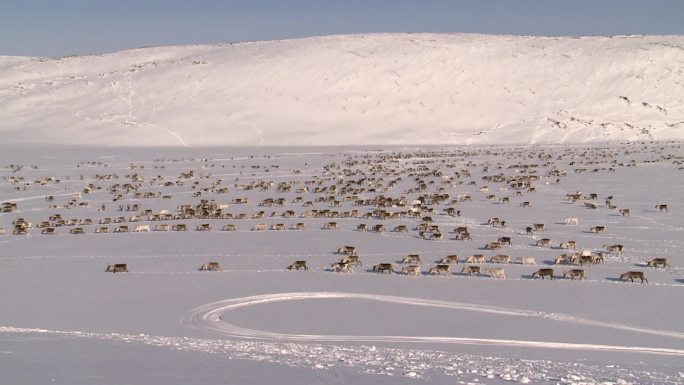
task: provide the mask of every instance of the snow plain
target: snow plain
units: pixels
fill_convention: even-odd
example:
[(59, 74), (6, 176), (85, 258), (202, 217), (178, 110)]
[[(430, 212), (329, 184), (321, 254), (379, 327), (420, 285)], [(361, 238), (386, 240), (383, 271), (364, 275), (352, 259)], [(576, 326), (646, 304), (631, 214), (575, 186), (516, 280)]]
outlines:
[[(684, 220), (680, 214), (684, 153), (681, 142), (634, 142), (590, 145), (539, 146), (248, 148), (201, 148), (3, 147), (2, 164), (24, 165), (19, 171), (1, 170), (0, 201), (17, 203), (17, 211), (0, 215), (0, 274), (0, 382), (16, 384), (66, 383), (71, 384), (302, 384), (337, 383), (392, 384), (401, 383), (680, 384), (684, 382), (684, 258)], [(378, 208), (342, 199), (350, 194), (366, 200), (380, 195), (412, 201), (423, 194), (434, 195), (441, 189), (453, 199), (467, 193), (473, 200), (427, 206), (445, 236), (443, 240), (423, 240), (415, 229), (421, 219), (363, 217)], [(505, 269), (506, 279), (461, 275), (462, 261), (445, 277), (425, 274), (436, 260), (455, 253), (463, 260), (471, 254), (534, 256), (538, 265), (484, 264)], [(562, 272), (580, 266), (554, 265), (560, 241), (575, 240), (579, 250), (605, 251), (605, 245), (624, 244), (624, 255), (606, 253), (604, 264), (584, 267), (588, 280), (562, 280)], [(201, 199), (213, 199), (234, 216), (245, 213), (247, 219), (197, 219), (128, 222), (143, 210), (177, 212), (179, 204), (198, 205)], [(189, 231), (94, 234), (101, 218), (125, 216), (131, 231), (139, 224), (186, 223)], [(36, 225), (57, 212), (65, 219), (94, 219), (82, 235), (69, 235), (72, 226), (55, 227), (55, 235), (42, 235)], [(408, 253), (422, 255), (421, 276), (372, 273), (374, 263), (392, 263), (397, 270)], [(337, 247), (355, 245), (364, 264), (348, 274), (331, 272), (330, 265), (341, 258)], [(133, 173), (142, 176), (140, 191), (172, 196), (134, 199), (133, 190), (115, 203), (107, 188), (132, 182)], [(483, 176), (501, 174), (509, 177), (536, 175), (535, 191), (515, 190), (509, 183), (484, 180)], [(250, 231), (257, 223), (291, 225), (303, 221), (305, 230)], [(358, 211), (356, 216), (315, 218), (303, 215), (311, 210)], [(649, 284), (619, 282), (618, 277), (627, 270), (644, 271)], [(21, 216), (35, 226), (25, 235), (12, 235), (12, 221)], [(484, 244), (510, 235), (513, 244), (497, 251), (483, 250)], [(532, 273), (540, 268), (555, 268), (556, 280), (532, 279)], [(651, 257), (668, 257), (671, 267), (655, 269), (644, 265)], [(382, 224), (389, 230), (382, 234), (355, 230), (359, 224)], [(452, 230), (467, 225), (473, 240), (454, 240)], [(308, 260), (309, 271), (289, 271), (284, 267), (298, 259)], [(105, 273), (106, 265), (126, 262), (129, 273)], [(565, 195), (578, 191), (598, 198), (570, 203)], [(629, 217), (605, 206), (604, 199), (612, 195), (616, 208), (630, 208)], [(197, 271), (208, 260), (221, 263), (221, 272)], [(259, 206), (264, 199), (284, 197), (284, 206)], [(339, 197), (340, 208), (316, 199), (332, 195)], [(528, 236), (525, 227), (544, 222), (545, 229)], [(414, 173), (421, 173), (427, 189), (418, 193)], [(486, 223), (494, 216), (506, 221), (506, 227), (493, 227)], [(139, 211), (118, 211), (118, 205), (141, 204)], [(279, 182), (294, 182), (291, 191), (277, 192)], [(540, 238), (552, 239), (552, 248), (535, 246)], [(364, 191), (331, 192), (348, 184)], [(460, 209), (460, 218), (443, 212), (449, 206)], [(193, 231), (200, 223), (211, 223), (211, 231)], [(116, 174), (120, 179), (96, 180), (97, 175)], [(338, 222), (340, 230), (322, 229), (330, 221)], [(578, 226), (565, 225), (566, 217), (578, 217)], [(408, 233), (391, 232), (396, 225), (407, 225)], [(606, 226), (606, 233), (591, 233), (592, 226)], [(392, 212), (408, 211), (409, 206), (384, 208)], [(669, 204), (669, 212), (657, 211), (655, 204)], [(235, 224), (238, 231), (220, 231), (228, 223)], [(80, 191), (73, 208), (63, 207)], [(283, 218), (285, 210), (295, 210), (295, 217)], [(247, 188), (265, 180), (267, 188)], [(236, 198), (248, 198), (248, 204), (234, 204)], [(588, 209), (583, 202), (596, 202), (597, 209)], [(299, 197), (314, 204), (293, 203)], [(191, 170), (193, 178), (178, 178)], [(262, 210), (265, 218), (250, 218)], [(498, 200), (509, 196), (509, 205)]]
[(278, 146), (401, 145), (579, 143), (615, 140), (684, 140), (684, 36), (523, 37), (464, 34), (368, 34), (216, 45), (143, 48), (94, 56), (73, 56), (54, 58), (0, 57), (0, 133), (5, 143), (62, 144), (104, 146)]

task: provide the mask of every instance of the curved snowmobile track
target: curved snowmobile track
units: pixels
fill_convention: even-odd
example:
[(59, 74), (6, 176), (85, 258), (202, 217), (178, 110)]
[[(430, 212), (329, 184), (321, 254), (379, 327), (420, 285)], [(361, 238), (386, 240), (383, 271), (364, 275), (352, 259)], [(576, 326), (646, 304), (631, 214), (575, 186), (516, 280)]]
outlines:
[(207, 331), (225, 336), (260, 340), (321, 342), (327, 341), (348, 342), (376, 342), (435, 343), (492, 346), (501, 346), (576, 350), (626, 352), (678, 356), (684, 356), (684, 350), (652, 347), (623, 346), (518, 340), (457, 337), (423, 336), (373, 336), (351, 335), (317, 335), (277, 333), (240, 327), (229, 322), (226, 313), (232, 310), (262, 304), (289, 301), (323, 299), (357, 299), (406, 305), (450, 309), (520, 317), (536, 317), (554, 321), (593, 326), (625, 331), (669, 337), (684, 340), (684, 333), (651, 329), (634, 326), (596, 321), (562, 314), (446, 301), (379, 295), (333, 292), (293, 292), (252, 296), (232, 299), (207, 304), (194, 309), (181, 319), (182, 324), (192, 328)]

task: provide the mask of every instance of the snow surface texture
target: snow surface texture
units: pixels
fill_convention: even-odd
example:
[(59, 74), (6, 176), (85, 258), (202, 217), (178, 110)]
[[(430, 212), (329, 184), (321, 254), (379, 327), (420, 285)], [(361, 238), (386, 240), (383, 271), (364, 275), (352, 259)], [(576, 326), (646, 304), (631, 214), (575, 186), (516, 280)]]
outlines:
[(49, 58), (0, 57), (0, 133), (5, 143), (45, 143), (141, 146), (199, 146), (224, 145), (253, 146), (310, 145), (572, 143), (624, 140), (684, 138), (684, 36), (530, 37), (454, 34), (369, 34), (215, 45), (145, 48), (102, 55)]
[[(420, 383), (663, 384), (681, 384), (684, 380), (684, 312), (680, 309), (684, 280), (684, 219), (680, 214), (684, 181), (684, 153), (681, 143), (654, 142), (590, 146), (501, 146), (372, 150), (336, 148), (221, 149), (137, 149), (85, 148), (2, 148), (0, 160), (9, 167), (1, 169), (0, 202), (17, 203), (17, 211), (0, 214), (0, 311), (0, 383), (137, 384), (372, 384)], [(481, 277), (459, 273), (466, 263), (453, 264), (450, 274), (435, 277), (426, 271), (442, 257), (457, 253), (461, 262), (473, 254), (535, 257), (537, 265), (485, 263)], [(152, 220), (143, 210), (180, 216), (179, 205), (197, 205), (204, 198), (226, 206), (222, 217)], [(574, 239), (579, 249), (604, 254), (604, 263), (593, 265), (553, 264), (557, 255), (574, 252), (558, 245)], [(372, 273), (373, 264), (391, 263), (400, 271), (402, 258), (411, 252), (422, 255), (421, 275)], [(381, 219), (377, 206), (358, 203), (379, 196), (405, 199), (408, 205), (382, 208), (394, 214), (418, 209), (421, 216)], [(363, 262), (348, 274), (332, 272), (331, 264), (343, 257), (336, 250), (343, 245), (355, 245)], [(445, 235), (443, 240), (424, 240), (415, 228), (429, 215)], [(187, 223), (187, 232), (157, 231), (134, 233), (136, 226)], [(523, 179), (534, 175), (534, 189), (516, 188), (496, 175)], [(617, 277), (629, 270), (643, 271), (649, 283), (622, 282)], [(449, 193), (450, 200), (421, 206), (411, 204), (420, 197)], [(33, 224), (26, 234), (13, 234), (13, 222), (20, 217)], [(587, 280), (561, 279), (564, 270), (584, 268)], [(94, 224), (57, 225), (49, 216), (59, 213), (65, 221), (92, 219)], [(94, 234), (96, 227), (130, 226), (129, 233)], [(532, 273), (541, 268), (555, 268), (555, 280), (533, 279)], [(505, 235), (513, 241), (499, 250), (485, 250), (483, 246)], [(384, 234), (356, 230), (359, 224), (382, 224), (388, 229)], [(473, 240), (453, 240), (453, 229), (467, 225)], [(308, 260), (309, 271), (289, 271), (284, 268), (295, 260)], [(105, 273), (106, 265), (126, 262), (129, 273)], [(670, 267), (648, 267), (645, 262), (655, 257), (668, 258)], [(506, 279), (490, 278), (488, 268), (505, 268)], [(219, 272), (198, 271), (208, 261), (220, 262)], [(251, 231), (259, 223), (269, 229), (282, 222), (287, 230)], [(124, 222), (100, 226), (101, 219), (124, 216)], [(44, 220), (55, 226), (53, 235), (41, 235)], [(545, 228), (528, 235), (526, 226), (543, 222)], [(570, 203), (566, 194), (582, 191), (580, 203)], [(624, 244), (624, 253), (608, 252), (607, 245)], [(487, 224), (494, 216), (506, 221), (506, 227)], [(339, 230), (323, 229), (330, 220), (339, 223)], [(543, 238), (552, 239), (552, 248), (536, 245)], [(202, 222), (211, 224), (210, 231), (194, 231)], [(448, 215), (448, 207), (458, 207), (462, 216)], [(602, 234), (589, 231), (593, 226), (607, 226)], [(338, 212), (312, 217), (312, 210)], [(236, 231), (220, 231), (225, 224), (235, 224)], [(567, 217), (577, 217), (579, 225), (565, 224)], [(84, 235), (69, 234), (75, 227), (83, 227)], [(304, 230), (290, 230), (295, 223), (304, 223)], [(390, 231), (404, 224), (408, 232)], [(608, 195), (615, 209), (603, 204)], [(124, 184), (138, 187), (125, 193)], [(668, 203), (668, 212), (655, 208)], [(284, 198), (282, 205), (268, 199)], [(425, 190), (414, 189), (424, 181)]]

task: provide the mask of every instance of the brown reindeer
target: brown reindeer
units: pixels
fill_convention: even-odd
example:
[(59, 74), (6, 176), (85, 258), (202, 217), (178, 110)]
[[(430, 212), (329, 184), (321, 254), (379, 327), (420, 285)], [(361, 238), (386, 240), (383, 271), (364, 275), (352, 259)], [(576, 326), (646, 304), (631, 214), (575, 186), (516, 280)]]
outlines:
[(546, 276), (549, 276), (552, 281), (554, 278), (554, 270), (550, 268), (542, 268), (533, 273), (532, 277), (535, 279), (542, 277), (543, 281)]
[(634, 282), (634, 279), (640, 279), (642, 284), (645, 282), (648, 283), (648, 280), (644, 277), (644, 273), (640, 271), (628, 271), (628, 272), (621, 274), (620, 278), (618, 278), (622, 281), (626, 281), (628, 279), (632, 282)]
[(573, 281), (576, 277), (580, 279), (587, 279), (586, 276), (585, 271), (582, 269), (571, 269), (563, 274), (563, 279), (571, 278)]
[(458, 264), (459, 263), (459, 259), (458, 255), (454, 254), (452, 255), (448, 255), (442, 258), (439, 262), (441, 264), (449, 264), (454, 263)]
[(497, 242), (488, 242), (484, 247), (484, 249), (489, 250), (497, 250), (502, 248), (502, 247), (501, 243)]
[(595, 232), (596, 234), (601, 233), (606, 231), (606, 226), (592, 226), (590, 230), (591, 232)]
[(220, 269), (220, 264), (217, 262), (208, 262), (204, 264), (198, 269), (201, 271), (219, 271)]
[(355, 255), (356, 253), (356, 247), (354, 246), (345, 246), (338, 248), (337, 251), (338, 254)]
[(419, 254), (409, 254), (402, 259), (402, 264), (412, 263), (416, 263), (421, 264), (422, 262)]
[(105, 271), (108, 272), (116, 273), (119, 272), (128, 272), (127, 265), (128, 264), (114, 264), (112, 265), (108, 265)]
[(609, 252), (615, 254), (624, 254), (624, 246), (620, 244), (616, 244), (614, 245), (603, 245), (603, 249), (604, 248)]
[(298, 270), (301, 268), (305, 269), (303, 270), (308, 270), (307, 263), (305, 260), (298, 260), (300, 261), (296, 261), (287, 267), (288, 270), (294, 270), (292, 269)]
[(481, 276), (481, 270), (480, 266), (466, 266), (462, 268), (461, 273), (463, 274), (467, 274), (468, 276), (472, 276), (472, 274), (476, 274), (479, 276)]
[(354, 254), (353, 255), (349, 255), (344, 257), (341, 261), (350, 265), (353, 264), (356, 266), (361, 266), (363, 265), (358, 255)]
[(666, 204), (657, 204), (655, 207), (657, 210), (658, 208), (661, 213), (663, 211), (668, 212), (668, 205)]
[(536, 243), (537, 246), (544, 247), (551, 247), (551, 239), (545, 238), (538, 240)]
[(383, 273), (383, 275), (385, 271), (389, 273), (390, 274), (395, 272), (391, 263), (381, 263), (373, 266), (372, 271), (374, 272)]
[(448, 264), (439, 264), (434, 266), (429, 269), (428, 274), (432, 275), (443, 274), (448, 275), (450, 272), (450, 265)]
[(510, 246), (512, 246), (512, 241), (511, 237), (505, 236), (503, 236), (498, 238), (498, 242), (503, 245), (503, 244), (507, 244)]
[(337, 222), (328, 222), (324, 224), (323, 229), (336, 230), (340, 229)]
[(666, 267), (670, 267), (669, 263), (667, 258), (652, 258), (652, 259), (648, 261), (647, 266), (650, 267), (654, 267), (656, 268), (660, 266), (664, 268)]

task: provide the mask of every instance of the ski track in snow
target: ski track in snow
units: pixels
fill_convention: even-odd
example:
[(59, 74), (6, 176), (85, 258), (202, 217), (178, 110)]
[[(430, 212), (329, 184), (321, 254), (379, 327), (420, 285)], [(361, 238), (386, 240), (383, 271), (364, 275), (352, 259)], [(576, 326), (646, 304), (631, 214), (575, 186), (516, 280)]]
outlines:
[(490, 346), (514, 346), (519, 347), (622, 352), (629, 352), (664, 355), (684, 356), (684, 350), (649, 347), (640, 347), (515, 340), (449, 337), (427, 336), (362, 336), (340, 335), (310, 335), (275, 333), (239, 327), (226, 321), (224, 314), (231, 310), (261, 304), (287, 301), (319, 299), (359, 299), (407, 305), (461, 310), (519, 317), (534, 317), (563, 322), (675, 338), (684, 340), (684, 333), (651, 329), (621, 324), (596, 321), (558, 313), (553, 313), (444, 301), (391, 296), (333, 292), (298, 292), (261, 295), (232, 299), (211, 303), (194, 309), (181, 320), (182, 324), (194, 328), (232, 337), (279, 341), (301, 341), (312, 342), (335, 341), (390, 342), (401, 342), (418, 343), (422, 342)]

